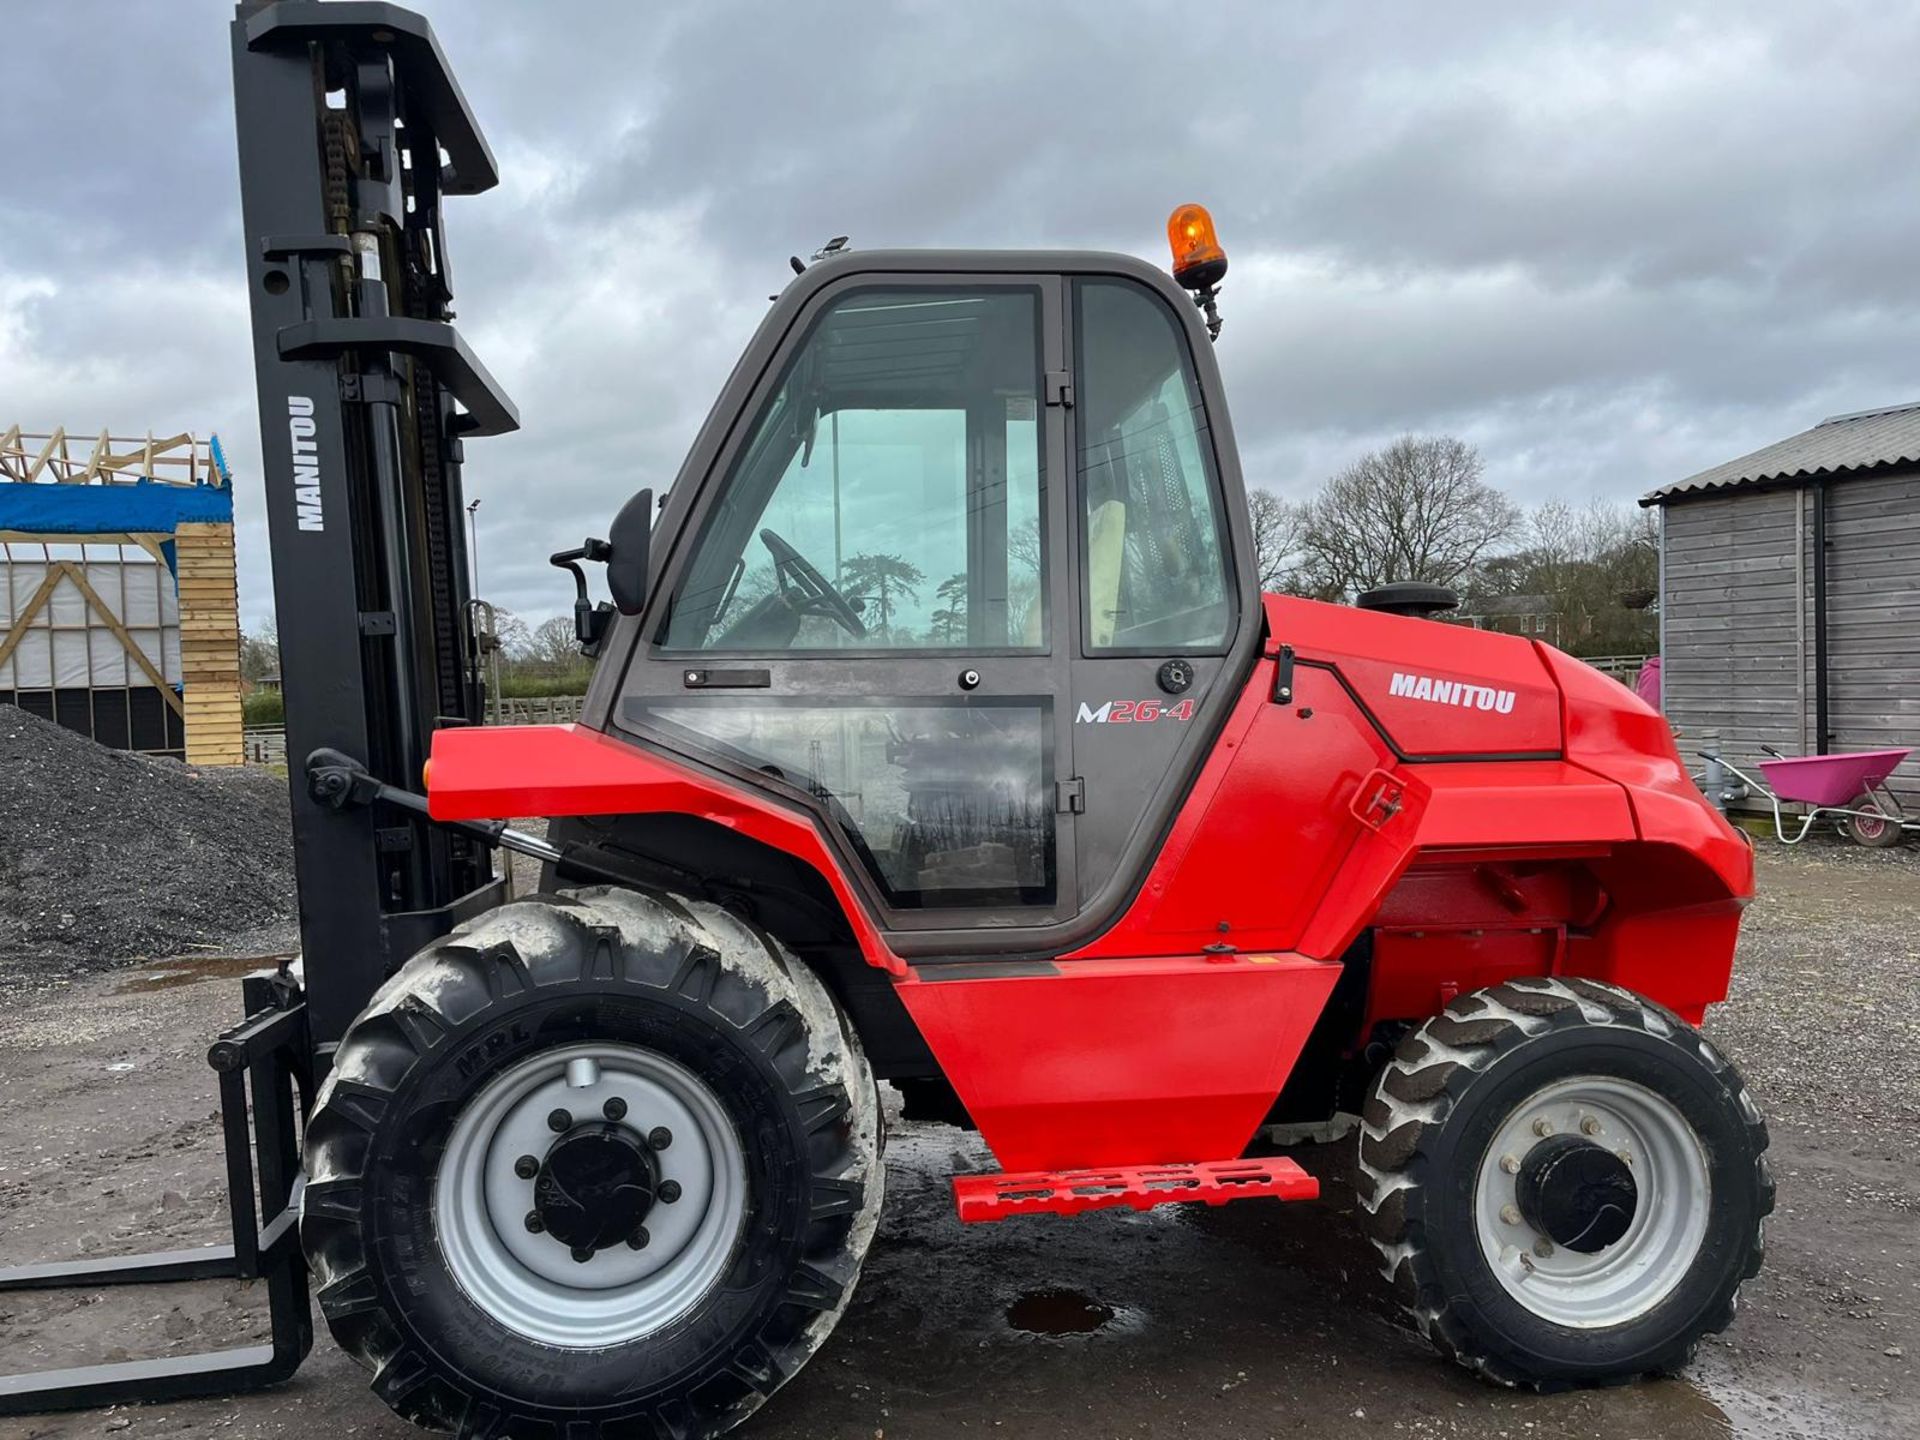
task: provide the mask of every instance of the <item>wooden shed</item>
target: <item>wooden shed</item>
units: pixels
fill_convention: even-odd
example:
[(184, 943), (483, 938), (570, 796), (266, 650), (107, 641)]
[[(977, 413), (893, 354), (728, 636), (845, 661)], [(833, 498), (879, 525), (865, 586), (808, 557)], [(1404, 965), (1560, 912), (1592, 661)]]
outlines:
[[(1663, 707), (1688, 748), (1688, 741), (1717, 735), (1724, 754), (1740, 763), (1757, 756), (1763, 743), (1791, 755), (1920, 746), (1920, 403), (1831, 417), (1800, 434), (1655, 491), (1641, 502), (1661, 509), (1661, 630)], [(1920, 812), (1920, 764), (1910, 758), (1891, 782), (1903, 805)]]
[(17, 425), (0, 433), (0, 703), (12, 703), (116, 747), (166, 754), (201, 764), (238, 764), (244, 761), (231, 485), (216, 437), (123, 438), (24, 433)]

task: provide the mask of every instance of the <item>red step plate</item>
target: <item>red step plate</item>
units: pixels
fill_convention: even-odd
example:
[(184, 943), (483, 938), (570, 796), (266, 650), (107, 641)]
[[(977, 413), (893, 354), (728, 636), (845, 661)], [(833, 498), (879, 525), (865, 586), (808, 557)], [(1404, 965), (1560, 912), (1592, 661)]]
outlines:
[(953, 1176), (952, 1183), (959, 1219), (966, 1224), (993, 1221), (1015, 1215), (1044, 1213), (1072, 1215), (1091, 1210), (1125, 1206), (1139, 1211), (1170, 1203), (1203, 1203), (1214, 1205), (1260, 1197), (1294, 1201), (1318, 1197), (1319, 1182), (1289, 1158), (1266, 1158), (1177, 1165), (1141, 1166), (1098, 1170)]

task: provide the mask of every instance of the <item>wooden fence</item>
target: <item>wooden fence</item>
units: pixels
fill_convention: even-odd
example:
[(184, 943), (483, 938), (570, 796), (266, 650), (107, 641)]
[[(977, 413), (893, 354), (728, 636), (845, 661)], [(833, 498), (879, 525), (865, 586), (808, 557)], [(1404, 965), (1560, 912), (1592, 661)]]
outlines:
[[(501, 699), (498, 723), (516, 725), (572, 723), (580, 719), (582, 696), (548, 696)], [(278, 726), (247, 727), (244, 733), (245, 761), (250, 764), (284, 767), (287, 763), (285, 729)]]

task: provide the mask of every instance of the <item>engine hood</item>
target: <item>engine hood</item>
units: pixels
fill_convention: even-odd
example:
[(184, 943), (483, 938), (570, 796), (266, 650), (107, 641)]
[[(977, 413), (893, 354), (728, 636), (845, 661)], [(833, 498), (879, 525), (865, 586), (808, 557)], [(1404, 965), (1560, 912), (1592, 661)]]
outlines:
[(1526, 639), (1445, 623), (1281, 596), (1264, 596), (1271, 648), (1291, 646), (1297, 664), (1330, 666), (1402, 759), (1545, 758), (1561, 755), (1565, 742), (1561, 690), (1539, 648)]

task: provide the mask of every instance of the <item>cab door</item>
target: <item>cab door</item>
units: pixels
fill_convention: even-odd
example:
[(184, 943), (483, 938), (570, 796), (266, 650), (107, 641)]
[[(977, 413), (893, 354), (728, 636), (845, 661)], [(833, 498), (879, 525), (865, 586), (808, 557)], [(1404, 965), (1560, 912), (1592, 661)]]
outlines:
[(1061, 926), (1079, 907), (1068, 775), (1071, 715), (1063, 702), (1071, 667), (1073, 617), (1057, 596), (1068, 559), (1065, 410), (1048, 402), (1048, 376), (1064, 377), (1064, 286), (1057, 277), (1004, 274), (923, 276), (903, 273), (850, 276), (821, 288), (794, 321), (706, 474), (682, 477), (700, 487), (665, 564), (643, 642), (624, 679), (613, 723), (813, 811), (890, 940), (904, 953), (951, 953), (994, 933)]
[(1078, 891), (1083, 914), (1104, 913), (1140, 880), (1237, 693), (1259, 622), (1252, 577), (1236, 573), (1232, 535), (1245, 524), (1231, 448), (1212, 355), (1195, 350), (1197, 327), (1163, 288), (1119, 274), (1075, 277), (1069, 291), (1073, 405), (1070, 410), (1074, 602), (1070, 695), (1074, 777), (1080, 809), (1075, 818)]

